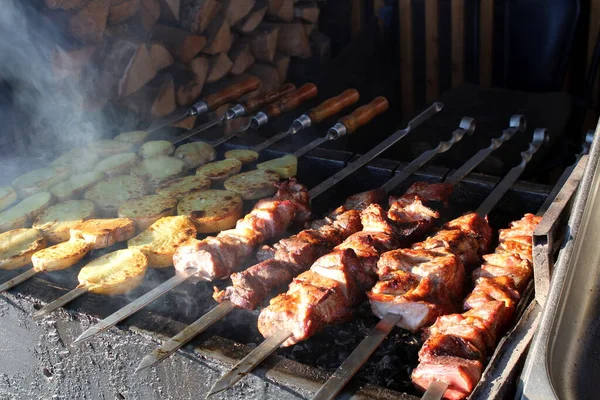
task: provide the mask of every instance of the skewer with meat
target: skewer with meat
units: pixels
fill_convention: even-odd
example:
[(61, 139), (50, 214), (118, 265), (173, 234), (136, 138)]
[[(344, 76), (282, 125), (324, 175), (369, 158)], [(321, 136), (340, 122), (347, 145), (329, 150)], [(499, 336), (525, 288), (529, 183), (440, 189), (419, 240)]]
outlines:
[(417, 388), (424, 390), (434, 381), (444, 382), (449, 385), (443, 398), (457, 400), (466, 398), (475, 387), (481, 376), (486, 358), (493, 350), (502, 334), (514, 316), (517, 303), (533, 272), (532, 245), (532, 233), (542, 217), (526, 214), (521, 220), (512, 222), (509, 229), (500, 230), (499, 243), (494, 253), (484, 256), (485, 263), (473, 272), (474, 288), (464, 301), (463, 305), (465, 312), (461, 314), (451, 314), (440, 317), (424, 332), (425, 342), (419, 353), (419, 364), (412, 374), (412, 379)]

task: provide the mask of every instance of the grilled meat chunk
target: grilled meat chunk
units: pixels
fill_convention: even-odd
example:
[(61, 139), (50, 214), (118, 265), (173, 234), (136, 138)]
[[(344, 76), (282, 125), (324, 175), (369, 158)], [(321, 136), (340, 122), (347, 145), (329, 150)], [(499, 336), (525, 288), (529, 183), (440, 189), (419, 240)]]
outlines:
[(421, 362), (417, 368), (413, 371), (412, 376), (413, 382), (417, 388), (425, 391), (433, 381), (442, 381), (448, 383), (449, 386), (444, 395), (444, 399), (453, 400), (460, 400), (466, 398), (472, 391), (481, 377), (483, 366), (480, 361), (448, 356), (441, 356), (439, 357), (432, 357)]

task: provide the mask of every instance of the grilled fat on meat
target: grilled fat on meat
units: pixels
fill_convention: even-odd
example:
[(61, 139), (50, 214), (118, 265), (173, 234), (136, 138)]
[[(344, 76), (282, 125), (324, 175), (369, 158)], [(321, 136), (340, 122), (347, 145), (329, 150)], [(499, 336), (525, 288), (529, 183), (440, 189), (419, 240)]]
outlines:
[(444, 395), (445, 399), (458, 400), (467, 398), (480, 380), (486, 359), (493, 351), (501, 335), (513, 318), (519, 297), (532, 275), (533, 264), (532, 253), (532, 234), (541, 218), (527, 213), (521, 220), (512, 222), (509, 229), (500, 230), (499, 243), (494, 253), (484, 256), (485, 263), (473, 272), (474, 288), (464, 301), (462, 314), (453, 314), (439, 317), (432, 326), (424, 331), (425, 342), (419, 353), (419, 364), (412, 374), (412, 381), (418, 389), (425, 390), (434, 380), (446, 382), (450, 385)]
[(198, 276), (210, 281), (217, 279), (226, 278), (232, 273), (243, 267), (243, 263), (260, 243), (283, 235), (293, 222), (297, 221), (304, 222), (310, 217), (309, 201), (306, 188), (293, 180), (277, 183), (278, 190), (273, 198), (260, 200), (254, 207), (251, 212), (237, 222), (235, 228), (220, 232), (216, 237), (208, 237), (202, 240), (192, 239), (180, 246), (175, 253), (173, 259), (176, 270), (180, 271), (190, 268), (198, 269)]
[[(362, 230), (351, 235), (339, 245), (332, 252), (321, 257), (305, 272), (296, 277), (290, 285), (288, 291), (272, 299), (268, 307), (261, 312), (258, 322), (258, 329), (265, 338), (279, 331), (291, 332), (292, 336), (282, 344), (288, 346), (307, 339), (329, 324), (337, 323), (351, 318), (354, 307), (364, 298), (364, 292), (370, 289), (376, 281), (376, 265), (380, 254), (400, 246), (406, 245), (422, 234), (440, 218), (438, 213), (422, 204), (420, 197), (414, 194), (408, 194), (398, 198), (392, 198), (390, 208), (397, 212), (387, 212), (378, 204), (371, 204), (361, 212)], [(439, 191), (448, 193), (446, 184), (439, 184)], [(397, 203), (406, 205), (406, 212), (400, 212), (400, 207)]]
[(456, 311), (462, 298), (465, 276), (465, 270), (477, 264), (481, 256), (489, 246), (492, 232), (486, 220), (475, 213), (469, 213), (447, 223), (434, 235), (421, 242), (415, 244), (409, 249), (400, 249), (387, 252), (380, 257), (377, 266), (378, 282), (368, 294), (374, 314), (381, 318), (388, 313), (398, 314), (402, 316), (397, 326), (414, 332), (434, 322), (438, 316)]

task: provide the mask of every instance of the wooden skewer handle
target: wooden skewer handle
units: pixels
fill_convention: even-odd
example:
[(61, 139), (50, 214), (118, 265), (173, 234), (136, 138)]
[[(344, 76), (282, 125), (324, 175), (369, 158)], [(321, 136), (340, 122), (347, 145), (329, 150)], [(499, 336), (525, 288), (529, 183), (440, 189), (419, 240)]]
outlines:
[(268, 115), (269, 119), (277, 117), (286, 112), (293, 110), (305, 101), (317, 96), (317, 86), (311, 83), (307, 83), (295, 91), (285, 96), (276, 102), (270, 105), (266, 110), (266, 114)]
[(246, 114), (253, 114), (258, 111), (264, 107), (289, 94), (296, 90), (296, 86), (291, 83), (286, 83), (277, 90), (272, 91), (250, 98), (246, 103), (244, 107)]
[(232, 85), (219, 92), (207, 96), (204, 100), (210, 110), (214, 110), (219, 107), (225, 104), (238, 99), (245, 94), (258, 89), (262, 83), (257, 77), (251, 77), (243, 81)]
[(349, 115), (340, 119), (339, 123), (343, 124), (346, 128), (346, 133), (354, 133), (358, 128), (367, 124), (374, 118), (387, 110), (389, 106), (388, 100), (384, 97), (381, 96), (376, 98), (368, 104), (361, 106)]
[(325, 101), (318, 106), (308, 111), (307, 114), (313, 124), (318, 123), (329, 117), (336, 114), (345, 108), (357, 102), (360, 96), (358, 91), (354, 89), (348, 89), (339, 95)]

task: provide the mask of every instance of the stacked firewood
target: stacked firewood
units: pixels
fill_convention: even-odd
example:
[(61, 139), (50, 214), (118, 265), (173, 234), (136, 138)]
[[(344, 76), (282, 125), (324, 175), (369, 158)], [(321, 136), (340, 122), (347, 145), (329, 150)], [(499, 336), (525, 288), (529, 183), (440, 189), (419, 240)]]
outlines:
[(177, 106), (188, 106), (207, 93), (250, 74), (257, 76), (263, 81), (262, 92), (278, 88), (286, 79), (290, 58), (306, 59), (312, 57), (311, 36), (320, 39), (324, 36), (315, 32), (319, 16), (317, 1), (279, 0), (44, 0), (47, 14), (74, 43), (73, 48), (57, 48), (52, 55), (55, 78), (77, 82), (83, 93), (82, 105), (89, 109), (100, 109), (111, 103), (150, 117), (159, 117), (170, 114)]

